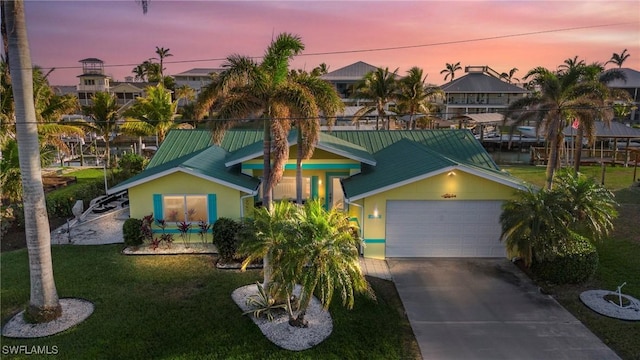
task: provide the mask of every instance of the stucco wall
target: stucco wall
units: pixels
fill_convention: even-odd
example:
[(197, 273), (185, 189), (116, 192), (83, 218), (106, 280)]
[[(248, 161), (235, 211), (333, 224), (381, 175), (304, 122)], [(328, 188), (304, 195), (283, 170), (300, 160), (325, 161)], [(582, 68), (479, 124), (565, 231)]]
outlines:
[[(365, 257), (380, 258), (385, 258), (385, 240), (386, 204), (387, 200), (443, 200), (452, 201), (475, 200), (504, 200), (511, 199), (514, 195), (516, 190), (511, 187), (476, 176), (459, 170), (454, 170), (455, 175), (442, 174), (368, 197), (357, 203), (363, 204), (364, 209), (363, 213), (364, 219), (359, 219), (361, 225), (366, 246), (364, 252)], [(354, 216), (361, 218), (360, 214)], [(451, 196), (446, 198), (442, 195)]]
[(240, 200), (241, 192), (219, 184), (215, 183), (181, 172), (177, 172), (158, 179), (147, 182), (129, 189), (130, 209), (130, 216), (133, 218), (141, 218), (153, 212), (153, 194), (216, 194), (217, 199), (217, 217), (227, 217), (235, 219), (239, 219), (240, 215)]

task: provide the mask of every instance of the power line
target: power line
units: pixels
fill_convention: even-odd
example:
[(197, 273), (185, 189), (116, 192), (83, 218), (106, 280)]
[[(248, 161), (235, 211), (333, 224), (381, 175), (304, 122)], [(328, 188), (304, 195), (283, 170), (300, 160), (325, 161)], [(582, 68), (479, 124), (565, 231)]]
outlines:
[[(465, 43), (485, 41), (508, 38), (528, 36), (551, 33), (597, 28), (636, 24), (636, 22), (624, 22), (622, 23), (617, 23), (593, 25), (565, 28), (538, 31), (485, 37), (461, 40), (456, 40), (415, 45), (398, 46), (366, 49), (346, 50), (341, 50), (301, 54), (297, 57), (311, 56), (334, 55), (385, 51), (389, 51), (409, 49), (439, 46)], [(204, 62), (224, 61), (228, 58), (222, 58), (196, 59), (183, 60), (165, 61), (162, 64), (178, 64)], [(126, 67), (136, 66), (140, 63), (129, 63), (123, 64), (104, 65), (105, 68)], [(52, 66), (41, 69), (81, 69), (83, 66), (59, 66), (61, 67)], [(254, 56), (248, 58), (257, 59), (261, 59), (263, 56)]]

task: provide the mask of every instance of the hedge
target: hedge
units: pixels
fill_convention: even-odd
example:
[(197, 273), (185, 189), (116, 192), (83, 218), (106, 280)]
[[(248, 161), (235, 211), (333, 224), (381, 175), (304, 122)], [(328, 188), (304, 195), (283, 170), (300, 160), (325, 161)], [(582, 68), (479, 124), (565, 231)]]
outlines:
[(543, 280), (557, 284), (577, 284), (582, 283), (590, 279), (595, 273), (597, 269), (599, 260), (598, 254), (594, 245), (590, 243), (588, 239), (580, 235), (574, 234), (573, 239), (553, 248), (546, 249), (545, 252), (544, 260), (540, 260), (534, 257), (531, 267), (531, 270), (535, 276)]

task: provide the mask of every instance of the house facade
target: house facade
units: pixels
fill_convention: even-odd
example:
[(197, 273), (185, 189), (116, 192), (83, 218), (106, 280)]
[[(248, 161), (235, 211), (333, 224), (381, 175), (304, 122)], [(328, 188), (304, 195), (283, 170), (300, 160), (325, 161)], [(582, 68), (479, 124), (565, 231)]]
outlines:
[(219, 68), (195, 68), (173, 75), (176, 84), (176, 88), (182, 86), (186, 85), (194, 89), (197, 95), (201, 92), (202, 88), (206, 86), (211, 83), (212, 78), (212, 74), (217, 74), (221, 73), (225, 69)]
[(633, 104), (630, 115), (627, 119), (622, 119), (622, 121), (631, 123), (632, 124), (640, 124), (640, 111), (638, 111), (638, 106), (640, 106), (640, 71), (628, 68), (623, 68), (619, 70), (625, 75), (626, 80), (618, 79), (612, 81), (607, 84), (607, 86), (613, 89), (618, 89), (626, 91), (629, 95)]
[[(364, 244), (362, 255), (375, 258), (441, 256), (505, 257), (505, 246), (499, 241), (500, 231), (499, 218), (502, 202), (513, 197), (516, 189), (524, 189), (524, 184), (500, 170), (469, 130), (431, 130), (426, 131), (337, 131), (321, 134), (313, 157), (302, 164), (304, 199), (318, 199), (328, 208), (341, 208), (358, 227)], [(151, 214), (157, 219), (164, 219), (170, 225), (165, 231), (177, 232), (176, 223), (183, 221), (194, 223), (201, 221), (212, 223), (222, 216), (237, 219), (250, 216), (253, 208), (260, 205), (261, 194), (260, 179), (263, 171), (262, 132), (251, 130), (231, 130), (226, 133), (220, 145), (214, 145), (207, 130), (171, 130), (144, 172), (110, 189), (110, 195), (128, 189), (131, 217), (138, 218)], [(273, 191), (274, 200), (295, 199), (296, 131), (289, 135), (290, 157), (284, 168), (283, 178)]]
[(487, 66), (469, 66), (465, 67), (465, 75), (441, 86), (445, 94), (445, 99), (442, 105), (442, 110), (441, 117), (444, 119), (450, 119), (468, 114), (493, 113), (499, 113), (508, 107), (512, 102), (529, 94), (529, 91), (516, 85), (510, 84), (502, 80), (499, 73)]

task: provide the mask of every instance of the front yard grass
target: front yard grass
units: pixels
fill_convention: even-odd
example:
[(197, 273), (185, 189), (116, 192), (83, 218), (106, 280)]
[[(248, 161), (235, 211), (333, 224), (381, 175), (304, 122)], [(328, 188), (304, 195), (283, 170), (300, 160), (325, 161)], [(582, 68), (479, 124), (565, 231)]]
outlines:
[[(616, 352), (623, 359), (640, 359), (640, 322), (633, 322), (609, 318), (596, 313), (584, 305), (579, 298), (580, 293), (586, 290), (600, 289), (615, 291), (620, 284), (627, 282), (621, 291), (640, 300), (640, 186), (633, 186), (633, 168), (617, 167), (606, 167), (605, 186), (613, 191), (619, 204), (619, 216), (615, 222), (615, 229), (606, 240), (596, 244), (599, 256), (599, 267), (593, 279), (582, 285), (558, 285), (539, 284), (586, 326)], [(544, 186), (545, 167), (517, 166), (503, 168), (511, 174), (537, 186)], [(581, 171), (599, 182), (601, 178), (601, 168), (596, 166), (582, 167)]]
[[(378, 279), (370, 279), (378, 297), (377, 302), (358, 295), (353, 311), (340, 306), (340, 299), (335, 299), (330, 310), (334, 323), (333, 333), (327, 340), (310, 350), (293, 352), (281, 349), (266, 339), (250, 318), (241, 315), (241, 311), (231, 298), (232, 291), (241, 286), (254, 283), (262, 278), (258, 270), (244, 272), (215, 269), (213, 256), (200, 255), (180, 256), (124, 256), (119, 253), (123, 245), (99, 246), (53, 246), (54, 271), (59, 296), (83, 298), (93, 302), (96, 310), (85, 322), (61, 334), (41, 339), (2, 339), (2, 345), (57, 346), (60, 359), (300, 359), (419, 359), (419, 351), (393, 283)], [(28, 259), (26, 249), (1, 254), (1, 314), (3, 323), (27, 304), (29, 295)]]

